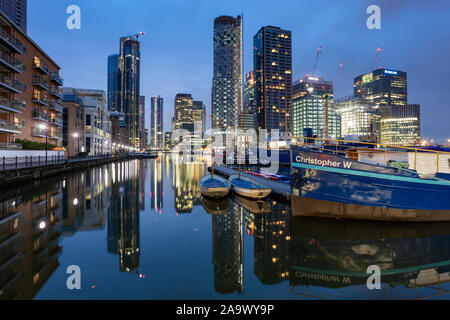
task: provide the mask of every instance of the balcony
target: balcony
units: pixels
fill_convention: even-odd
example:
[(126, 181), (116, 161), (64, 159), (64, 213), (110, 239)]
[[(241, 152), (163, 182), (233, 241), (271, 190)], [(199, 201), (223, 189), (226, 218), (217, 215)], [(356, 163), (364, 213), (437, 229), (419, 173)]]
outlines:
[(54, 119), (51, 119), (50, 123), (57, 126), (61, 127), (63, 126), (63, 122), (62, 119), (56, 118), (52, 118)]
[(22, 144), (14, 143), (0, 143), (0, 150), (22, 150)]
[(15, 133), (21, 133), (21, 126), (17, 123), (11, 121), (5, 120), (0, 120), (0, 132)]
[(23, 47), (20, 41), (19, 41), (5, 29), (2, 27), (0, 27), (0, 39), (3, 43), (7, 45), (7, 47), (13, 50), (17, 53), (22, 54), (23, 52)]
[(49, 139), (56, 140), (62, 140), (63, 138), (62, 132), (52, 132), (48, 137)]
[(7, 92), (12, 91), (12, 92), (20, 94), (21, 92), (21, 86), (20, 82), (16, 79), (13, 79), (9, 77), (4, 75), (5, 74), (0, 74), (0, 89)]
[(60, 77), (57, 73), (53, 71), (50, 76), (50, 80), (55, 82), (61, 86), (63, 85), (63, 81), (64, 81), (62, 77)]
[(54, 96), (60, 98), (58, 99), (63, 99), (63, 94), (57, 89), (53, 87), (52, 87), (50, 91), (50, 94)]
[(49, 74), (49, 67), (45, 64), (41, 62), (38, 62), (34, 61), (33, 64), (33, 68), (47, 75)]
[(34, 127), (33, 126), (31, 135), (35, 137), (38, 137), (45, 138), (47, 134), (47, 130), (46, 129), (42, 129), (38, 127)]
[(32, 102), (38, 103), (45, 106), (49, 106), (49, 101), (48, 99), (44, 97), (34, 96), (32, 100), (34, 101)]
[(60, 113), (63, 113), (63, 108), (60, 103), (61, 103), (61, 100), (57, 100), (59, 101), (54, 102), (56, 101), (51, 101), (50, 104), (49, 108), (52, 110), (56, 111)]
[(1, 50), (0, 53), (0, 66), (6, 71), (10, 71), (18, 73), (22, 73), (22, 65), (19, 61), (14, 58), (10, 56), (5, 52)]
[(38, 110), (33, 110), (32, 115), (32, 119), (34, 120), (38, 120), (42, 121), (49, 122), (49, 117), (47, 113), (41, 112)]
[(2, 97), (0, 97), (0, 109), (16, 113), (22, 113), (22, 111), (21, 104), (16, 100), (12, 100)]
[(37, 75), (36, 74), (33, 78), (32, 83), (33, 85), (41, 88), (45, 90), (48, 90), (49, 86), (48, 85), (48, 81), (47, 81), (43, 79)]

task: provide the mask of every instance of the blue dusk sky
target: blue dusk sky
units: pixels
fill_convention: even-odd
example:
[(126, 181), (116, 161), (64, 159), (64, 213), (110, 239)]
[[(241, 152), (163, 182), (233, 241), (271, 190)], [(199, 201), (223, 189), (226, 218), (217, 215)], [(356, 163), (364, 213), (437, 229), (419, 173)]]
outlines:
[[(61, 74), (65, 81), (65, 86), (107, 90), (107, 56), (119, 52), (119, 37), (145, 31), (146, 35), (141, 38), (141, 95), (146, 96), (147, 111), (146, 115), (148, 124), (150, 97), (161, 94), (164, 99), (164, 129), (169, 130), (173, 111), (174, 97), (177, 92), (191, 93), (196, 100), (203, 100), (210, 114), (213, 64), (213, 23), (215, 16), (244, 14), (244, 73), (253, 70), (252, 39), (261, 26), (272, 25), (292, 31), (293, 51), (293, 79), (298, 79), (312, 71), (317, 47), (323, 46), (316, 74), (330, 80), (334, 80), (340, 62), (344, 62), (344, 67), (335, 84), (335, 98), (343, 97), (353, 94), (353, 78), (357, 75), (368, 72), (374, 60), (377, 46), (383, 49), (376, 66), (408, 71), (408, 103), (421, 104), (422, 120), (422, 136), (444, 142), (450, 139), (450, 95), (449, 91), (450, 69), (450, 0), (360, 0), (317, 0), (313, 1), (295, 0), (274, 1), (268, 0), (28, 0), (28, 34), (62, 67)], [(66, 8), (74, 3), (81, 8), (81, 30), (70, 30), (66, 28)], [(369, 30), (366, 26), (367, 15), (366, 10), (371, 3), (381, 7), (381, 30)]]

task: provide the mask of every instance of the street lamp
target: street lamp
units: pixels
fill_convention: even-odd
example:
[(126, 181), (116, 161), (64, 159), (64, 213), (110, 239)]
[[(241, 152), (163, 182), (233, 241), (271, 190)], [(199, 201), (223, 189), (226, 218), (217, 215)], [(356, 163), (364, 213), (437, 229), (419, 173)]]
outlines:
[(79, 135), (78, 133), (74, 133), (73, 136), (75, 138), (78, 140), (78, 144), (77, 151), (79, 155), (80, 152), (80, 146)]
[(47, 165), (47, 157), (48, 141), (48, 137), (47, 126), (44, 124), (40, 124), (39, 127), (41, 130), (45, 130), (45, 134), (46, 142), (45, 149), (46, 163)]

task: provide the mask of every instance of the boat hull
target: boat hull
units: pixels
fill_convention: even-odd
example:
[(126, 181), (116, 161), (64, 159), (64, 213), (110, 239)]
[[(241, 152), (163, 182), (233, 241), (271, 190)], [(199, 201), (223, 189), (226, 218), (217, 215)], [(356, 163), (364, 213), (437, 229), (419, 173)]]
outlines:
[[(266, 188), (261, 186), (259, 186), (253, 181), (249, 179), (243, 177), (242, 176), (240, 180), (237, 176), (231, 176), (229, 179), (230, 184), (234, 192), (239, 195), (245, 197), (253, 199), (263, 199), (267, 197), (271, 192), (272, 191), (270, 188)], [(256, 187), (249, 188), (242, 185), (237, 182), (239, 180), (244, 181), (248, 182)]]
[(203, 195), (210, 198), (220, 199), (225, 197), (229, 194), (230, 186), (227, 180), (214, 175), (214, 179), (215, 180), (211, 181), (211, 175), (204, 177), (200, 182), (200, 190)]
[[(448, 220), (448, 216), (444, 211), (450, 211), (450, 182), (443, 180), (422, 179), (413, 173), (401, 172), (396, 169), (373, 166), (362, 164), (329, 154), (308, 151), (301, 148), (293, 148), (293, 157), (291, 167), (291, 182), (294, 196), (298, 196), (335, 202), (382, 208), (404, 210), (408, 211), (390, 214), (386, 212), (378, 214), (375, 220), (384, 219), (388, 220), (397, 219), (402, 216), (409, 222), (409, 215), (418, 221), (434, 221), (433, 212), (440, 215), (440, 220)], [(363, 213), (350, 217), (360, 219), (366, 217), (367, 213)], [(428, 211), (427, 215), (420, 211)]]

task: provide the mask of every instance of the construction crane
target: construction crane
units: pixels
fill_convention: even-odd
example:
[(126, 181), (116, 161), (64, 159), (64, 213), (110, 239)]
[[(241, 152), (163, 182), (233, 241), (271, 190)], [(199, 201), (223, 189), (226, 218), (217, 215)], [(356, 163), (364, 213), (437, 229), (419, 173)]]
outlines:
[(374, 69), (380, 54), (382, 50), (382, 48), (380, 47), (378, 47), (377, 50), (373, 63), (370, 68), (369, 73), (373, 71)]
[(138, 37), (145, 35), (145, 32), (140, 32), (137, 34), (127, 36), (130, 38), (135, 38), (137, 40), (140, 38)]
[(336, 82), (339, 76), (343, 69), (344, 64), (342, 61), (339, 65), (338, 71), (336, 73), (334, 80), (334, 82)]
[(319, 47), (316, 54), (315, 61), (312, 73), (312, 77), (313, 75), (314, 77), (315, 73), (317, 66), (320, 54), (322, 53), (322, 46), (319, 46)]

